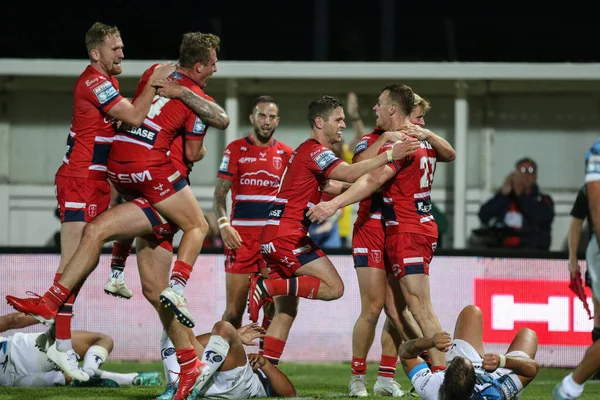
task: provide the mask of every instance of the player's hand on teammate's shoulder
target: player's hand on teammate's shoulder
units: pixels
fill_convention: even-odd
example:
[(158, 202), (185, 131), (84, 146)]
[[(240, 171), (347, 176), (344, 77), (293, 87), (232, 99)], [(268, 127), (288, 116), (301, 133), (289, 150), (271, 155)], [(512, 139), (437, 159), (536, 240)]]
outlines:
[(412, 123), (407, 123), (409, 124), (404, 125), (400, 130), (405, 133), (409, 136), (413, 137), (421, 141), (426, 140), (429, 138), (432, 132), (431, 131), (420, 126)]
[(247, 355), (249, 363), (253, 370), (264, 367), (267, 362), (267, 360), (261, 355), (252, 353)]
[(176, 64), (172, 62), (168, 62), (163, 64), (158, 64), (154, 69), (148, 81), (152, 84), (156, 81), (165, 79), (174, 72), (176, 68)]
[(320, 224), (324, 222), (336, 212), (337, 208), (329, 201), (325, 201), (318, 204), (309, 209), (307, 213), (307, 217), (312, 221), (310, 222), (316, 222)]
[(160, 96), (173, 99), (177, 99), (182, 97), (185, 90), (189, 90), (182, 86), (176, 81), (170, 81), (162, 79), (154, 82), (153, 86), (157, 89), (157, 94)]
[(256, 339), (265, 337), (266, 330), (259, 325), (255, 323), (251, 323), (241, 327), (237, 331), (241, 341), (244, 345), (249, 346), (256, 346), (259, 344), (254, 342), (255, 338)]
[(492, 353), (489, 353), (484, 355), (483, 362), (483, 368), (487, 371), (492, 372), (496, 370), (496, 369), (500, 367), (501, 357), (501, 355)]
[(382, 135), (385, 135), (386, 141), (387, 142), (391, 142), (393, 143), (400, 140), (405, 140), (409, 137), (404, 132), (400, 131), (387, 131)]
[(412, 154), (418, 150), (420, 146), (420, 141), (413, 137), (408, 137), (404, 140), (395, 142), (392, 148), (392, 158), (395, 160), (402, 159), (407, 156)]
[(437, 333), (433, 335), (432, 340), (433, 338), (434, 345), (437, 349), (444, 352), (449, 351), (453, 343), (451, 335), (447, 332), (443, 331)]

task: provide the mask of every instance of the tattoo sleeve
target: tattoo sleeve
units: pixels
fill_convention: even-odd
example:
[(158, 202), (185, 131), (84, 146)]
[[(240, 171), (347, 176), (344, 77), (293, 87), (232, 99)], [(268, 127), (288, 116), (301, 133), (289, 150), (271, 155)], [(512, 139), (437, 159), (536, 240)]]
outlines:
[(184, 102), (196, 115), (210, 126), (219, 129), (226, 129), (229, 124), (229, 117), (223, 108), (216, 103), (202, 97), (188, 89), (183, 91), (180, 100)]
[(401, 345), (399, 351), (401, 359), (410, 359), (418, 357), (423, 351), (428, 349), (434, 346), (432, 338), (417, 338), (404, 343)]
[(227, 193), (228, 193), (232, 185), (232, 182), (228, 180), (220, 178), (217, 178), (217, 180), (213, 197), (214, 203), (214, 210), (217, 218), (228, 217), (226, 202)]

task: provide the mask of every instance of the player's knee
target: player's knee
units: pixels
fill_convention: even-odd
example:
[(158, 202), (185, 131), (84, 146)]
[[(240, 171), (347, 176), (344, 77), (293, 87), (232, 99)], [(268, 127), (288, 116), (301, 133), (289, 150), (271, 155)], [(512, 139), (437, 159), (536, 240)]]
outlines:
[(329, 300), (334, 300), (338, 299), (342, 297), (344, 293), (344, 285), (342, 281), (341, 280), (331, 287), (331, 299)]
[(223, 315), (222, 320), (225, 321), (238, 328), (242, 326), (241, 325), (243, 317), (243, 310), (241, 313), (236, 310), (226, 310)]
[(89, 222), (85, 227), (82, 233), (82, 242), (93, 243), (100, 245), (104, 244), (107, 241), (103, 230), (99, 224), (93, 222)]
[(595, 328), (591, 331), (592, 337), (593, 342), (595, 342), (599, 340), (600, 338), (600, 328), (596, 327), (593, 327)]
[(214, 326), (213, 325), (212, 334), (214, 335), (218, 335), (224, 338), (228, 338), (229, 337), (236, 332), (236, 329), (230, 322), (221, 320), (221, 321), (216, 322)]
[(523, 337), (529, 342), (534, 341), (537, 345), (537, 333), (533, 330), (529, 328), (522, 328), (518, 331), (517, 336)]
[(482, 312), (480, 308), (478, 306), (474, 305), (467, 305), (463, 310), (463, 312), (469, 314), (471, 317), (482, 318)]
[(143, 283), (142, 287), (142, 291), (143, 295), (152, 306), (156, 309), (160, 309), (160, 297), (161, 289), (153, 285), (144, 285)]
[(381, 312), (384, 307), (383, 303), (377, 302), (372, 302), (366, 307), (365, 311), (362, 316), (369, 324), (374, 324), (375, 326), (378, 322)]

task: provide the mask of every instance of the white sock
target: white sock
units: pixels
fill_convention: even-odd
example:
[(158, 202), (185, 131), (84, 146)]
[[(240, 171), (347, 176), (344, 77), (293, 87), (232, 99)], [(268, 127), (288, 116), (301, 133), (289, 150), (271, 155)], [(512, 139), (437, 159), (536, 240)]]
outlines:
[(109, 379), (114, 381), (120, 385), (118, 386), (129, 386), (133, 384), (133, 380), (138, 376), (138, 373), (119, 373), (101, 370), (97, 370), (98, 376), (102, 379)]
[(171, 280), (169, 285), (178, 295), (183, 296), (185, 286), (180, 283), (180, 282), (173, 280)]
[[(202, 355), (202, 360), (206, 365), (202, 375), (205, 375), (205, 382), (207, 382), (212, 375), (219, 369), (224, 362), (230, 348), (229, 342), (220, 336), (212, 334)], [(197, 387), (198, 391), (201, 387)]]
[(351, 380), (360, 380), (365, 381), (366, 378), (364, 377), (367, 375), (363, 374), (353, 374), (351, 378)]
[(105, 348), (98, 345), (94, 345), (89, 348), (84, 357), (82, 370), (88, 374), (91, 377), (95, 376), (101, 365), (105, 362), (108, 357), (108, 352)]
[(66, 352), (72, 349), (73, 349), (71, 339), (56, 339), (56, 347), (58, 351), (62, 352)]
[(388, 377), (378, 376), (377, 379), (377, 381), (385, 385), (389, 385), (393, 379), (394, 378)]
[(118, 268), (111, 267), (111, 278), (115, 278), (116, 280), (120, 282), (124, 281), (124, 269), (120, 267)]
[(180, 371), (180, 367), (178, 363), (174, 346), (171, 340), (168, 336), (165, 330), (163, 330), (160, 342), (162, 363), (163, 363), (164, 371), (167, 382), (167, 384), (171, 384), (178, 379), (178, 374)]
[(568, 374), (563, 380), (559, 390), (561, 395), (568, 398), (576, 398), (580, 397), (583, 392), (584, 388), (584, 384), (580, 385), (573, 380), (573, 373)]

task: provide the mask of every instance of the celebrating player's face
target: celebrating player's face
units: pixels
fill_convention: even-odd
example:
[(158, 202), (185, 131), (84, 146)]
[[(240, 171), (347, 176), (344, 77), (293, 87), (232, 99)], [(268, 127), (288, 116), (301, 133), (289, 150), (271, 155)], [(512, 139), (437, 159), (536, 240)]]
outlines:
[(210, 49), (210, 58), (207, 64), (201, 65), (201, 69), (198, 71), (199, 75), (196, 81), (201, 88), (203, 88), (206, 86), (209, 79), (213, 74), (217, 72), (217, 61), (218, 61), (215, 49)]
[(387, 130), (391, 129), (390, 123), (391, 119), (390, 111), (391, 105), (391, 100), (389, 96), (389, 91), (386, 90), (380, 94), (377, 104), (374, 105), (373, 110), (376, 114), (377, 119), (376, 122), (376, 127), (380, 129)]
[(256, 138), (263, 143), (267, 143), (271, 138), (275, 131), (279, 123), (280, 119), (278, 115), (278, 108), (276, 104), (269, 102), (260, 103), (254, 108), (253, 112), (250, 116), (250, 120), (253, 126), (254, 133)]
[(121, 62), (124, 57), (123, 47), (124, 47), (122, 39), (119, 36), (111, 35), (98, 47), (99, 62), (102, 67), (109, 75), (114, 76), (121, 74), (122, 70)]
[(329, 143), (332, 145), (342, 140), (342, 132), (346, 125), (344, 121), (345, 115), (342, 107), (337, 107), (334, 111), (324, 123), (323, 130)]
[(410, 122), (421, 127), (425, 126), (424, 116), (425, 114), (423, 108), (424, 107), (418, 106), (413, 109), (413, 110), (410, 115)]

